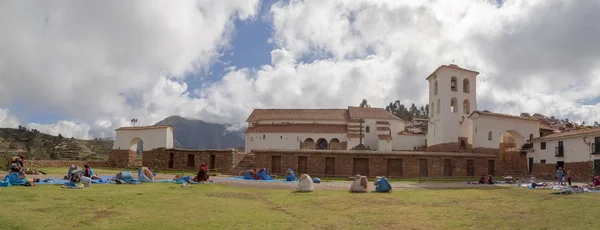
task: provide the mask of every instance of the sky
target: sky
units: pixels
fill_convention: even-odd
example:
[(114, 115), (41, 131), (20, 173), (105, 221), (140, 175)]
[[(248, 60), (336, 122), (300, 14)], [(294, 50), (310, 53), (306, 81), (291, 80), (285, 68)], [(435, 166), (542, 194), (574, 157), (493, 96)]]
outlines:
[(254, 108), (343, 108), (357, 105), (365, 98), (372, 107), (383, 107), (396, 99), (407, 104), (425, 105), (428, 101), (428, 82), (424, 79), (440, 65), (451, 64), (478, 71), (477, 84), (478, 109), (517, 115), (522, 112), (537, 113), (588, 123), (600, 120), (600, 45), (600, 1), (550, 0), (439, 0), (435, 1), (363, 0), (294, 0), (278, 1), (240, 0), (180, 0), (175, 3), (157, 0), (103, 1), (53, 0), (46, 1), (0, 0), (0, 90), (0, 127), (17, 127), (21, 125), (47, 133), (85, 139), (114, 137), (116, 128), (131, 125), (130, 120), (137, 117), (139, 125), (151, 125), (171, 115), (227, 125), (232, 130), (244, 128), (244, 121)]

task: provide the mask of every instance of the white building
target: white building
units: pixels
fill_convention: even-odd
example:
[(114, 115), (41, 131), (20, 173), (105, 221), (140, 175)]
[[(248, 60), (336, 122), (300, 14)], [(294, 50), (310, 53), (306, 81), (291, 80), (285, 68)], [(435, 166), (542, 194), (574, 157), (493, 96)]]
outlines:
[(173, 135), (174, 127), (167, 125), (163, 126), (149, 126), (127, 127), (121, 127), (116, 130), (116, 135), (112, 150), (125, 150), (136, 151), (138, 143), (141, 141), (143, 144), (143, 151), (149, 151), (158, 148), (164, 148), (169, 149), (173, 148)]
[(245, 148), (247, 152), (256, 149), (337, 149), (348, 150), (362, 143), (371, 149), (380, 151), (409, 150), (425, 145), (425, 135), (407, 135), (401, 132), (405, 130), (405, 121), (401, 120), (382, 108), (370, 108), (348, 107), (348, 109), (255, 109), (247, 119), (248, 125), (245, 140)]
[(540, 133), (540, 120), (533, 118), (494, 113), (487, 111), (478, 111), (476, 94), (477, 90), (476, 83), (476, 78), (479, 73), (475, 71), (465, 69), (452, 64), (439, 66), (435, 71), (426, 78), (429, 82), (429, 112), (430, 120), (428, 125), (427, 142), (428, 149), (439, 151), (444, 149), (455, 150), (457, 146), (460, 150), (499, 149), (501, 143), (505, 140), (504, 136), (511, 136), (518, 151), (527, 140), (539, 137)]
[(592, 161), (596, 175), (600, 175), (600, 128), (593, 128), (567, 132), (557, 133), (542, 137), (532, 140), (533, 146), (533, 151), (527, 153), (528, 161), (528, 165), (529, 169), (533, 168), (533, 164), (550, 164), (559, 166), (563, 166), (567, 163), (589, 162)]
[[(348, 107), (348, 109), (255, 109), (248, 119), (248, 129), (246, 133), (246, 150), (259, 149), (327, 149), (350, 149), (359, 144), (359, 121), (363, 120), (364, 145), (378, 151), (403, 150), (412, 150), (426, 145), (428, 151), (470, 151), (477, 152), (496, 151), (503, 148), (505, 151), (518, 152), (527, 141), (539, 137), (542, 132), (540, 119), (495, 113), (487, 111), (478, 111), (476, 79), (479, 73), (452, 64), (440, 66), (427, 77), (429, 84), (429, 120), (426, 129), (415, 129), (405, 130), (406, 123), (381, 108), (368, 108)], [(426, 136), (418, 133), (422, 130), (426, 130)]]

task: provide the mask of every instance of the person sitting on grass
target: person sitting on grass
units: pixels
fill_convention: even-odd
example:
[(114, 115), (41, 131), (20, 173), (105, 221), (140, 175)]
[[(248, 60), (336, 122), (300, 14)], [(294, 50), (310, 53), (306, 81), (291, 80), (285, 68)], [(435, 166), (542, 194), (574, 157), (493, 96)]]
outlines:
[(376, 192), (390, 192), (392, 189), (388, 179), (384, 177), (377, 177), (374, 183), (374, 184), (376, 187)]
[(200, 182), (204, 183), (208, 181), (211, 182), (213, 182), (209, 179), (210, 177), (209, 170), (204, 163), (200, 167), (199, 171), (197, 175), (197, 176), (192, 180), (196, 182)]
[(350, 192), (359, 193), (364, 193), (368, 192), (368, 181), (366, 177), (367, 176), (362, 176), (358, 174), (357, 174), (354, 181), (351, 186), (350, 188)]
[(487, 184), (494, 184), (493, 179), (491, 175), (488, 176)]
[(286, 181), (295, 181), (297, 179), (295, 174), (293, 170), (289, 168), (288, 167), (286, 174)]
[(486, 176), (482, 175), (481, 176), (478, 183), (481, 184), (485, 184), (486, 183), (485, 178), (485, 177)]
[(314, 183), (311, 177), (307, 174), (302, 174), (300, 177), (297, 190), (300, 192), (312, 192), (314, 189)]
[(93, 179), (99, 179), (99, 178), (96, 174), (95, 175), (93, 170), (89, 165), (85, 164), (84, 167), (83, 176)]
[(593, 182), (590, 184), (589, 185), (590, 188), (596, 190), (600, 189), (600, 176), (596, 176), (593, 178)]
[(67, 174), (64, 178), (65, 180), (69, 180), (72, 178), (70, 178), (73, 172), (77, 171), (78, 170), (79, 170), (78, 166), (77, 166), (73, 164), (72, 164), (69, 169)]

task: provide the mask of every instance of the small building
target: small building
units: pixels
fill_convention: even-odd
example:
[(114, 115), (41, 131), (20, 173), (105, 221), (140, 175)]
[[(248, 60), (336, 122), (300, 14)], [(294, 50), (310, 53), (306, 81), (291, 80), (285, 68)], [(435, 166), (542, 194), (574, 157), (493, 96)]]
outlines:
[(591, 128), (589, 129), (583, 129), (575, 131), (556, 133), (541, 137), (532, 140), (533, 146), (533, 151), (527, 153), (528, 163), (528, 168), (529, 172), (535, 174), (548, 173), (553, 174), (557, 167), (564, 167), (572, 172), (576, 177), (586, 180), (590, 180), (592, 175), (600, 175), (600, 128)]
[(304, 149), (323, 150), (327, 149), (338, 150), (349, 150), (361, 144), (373, 150), (383, 151), (402, 150), (412, 150), (416, 147), (425, 145), (425, 135), (416, 135), (403, 139), (406, 122), (382, 108), (366, 108), (350, 106), (346, 109), (255, 109), (247, 119), (248, 125), (245, 137), (245, 151), (250, 152), (257, 149), (276, 149), (293, 150)]

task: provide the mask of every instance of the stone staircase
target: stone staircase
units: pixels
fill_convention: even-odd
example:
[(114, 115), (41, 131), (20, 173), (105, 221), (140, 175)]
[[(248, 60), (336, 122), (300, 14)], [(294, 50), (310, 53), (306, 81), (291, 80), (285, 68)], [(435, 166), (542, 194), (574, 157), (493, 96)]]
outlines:
[(255, 154), (248, 154), (229, 172), (233, 175), (237, 175), (241, 173), (243, 174), (244, 173), (248, 170), (253, 169), (254, 155)]

